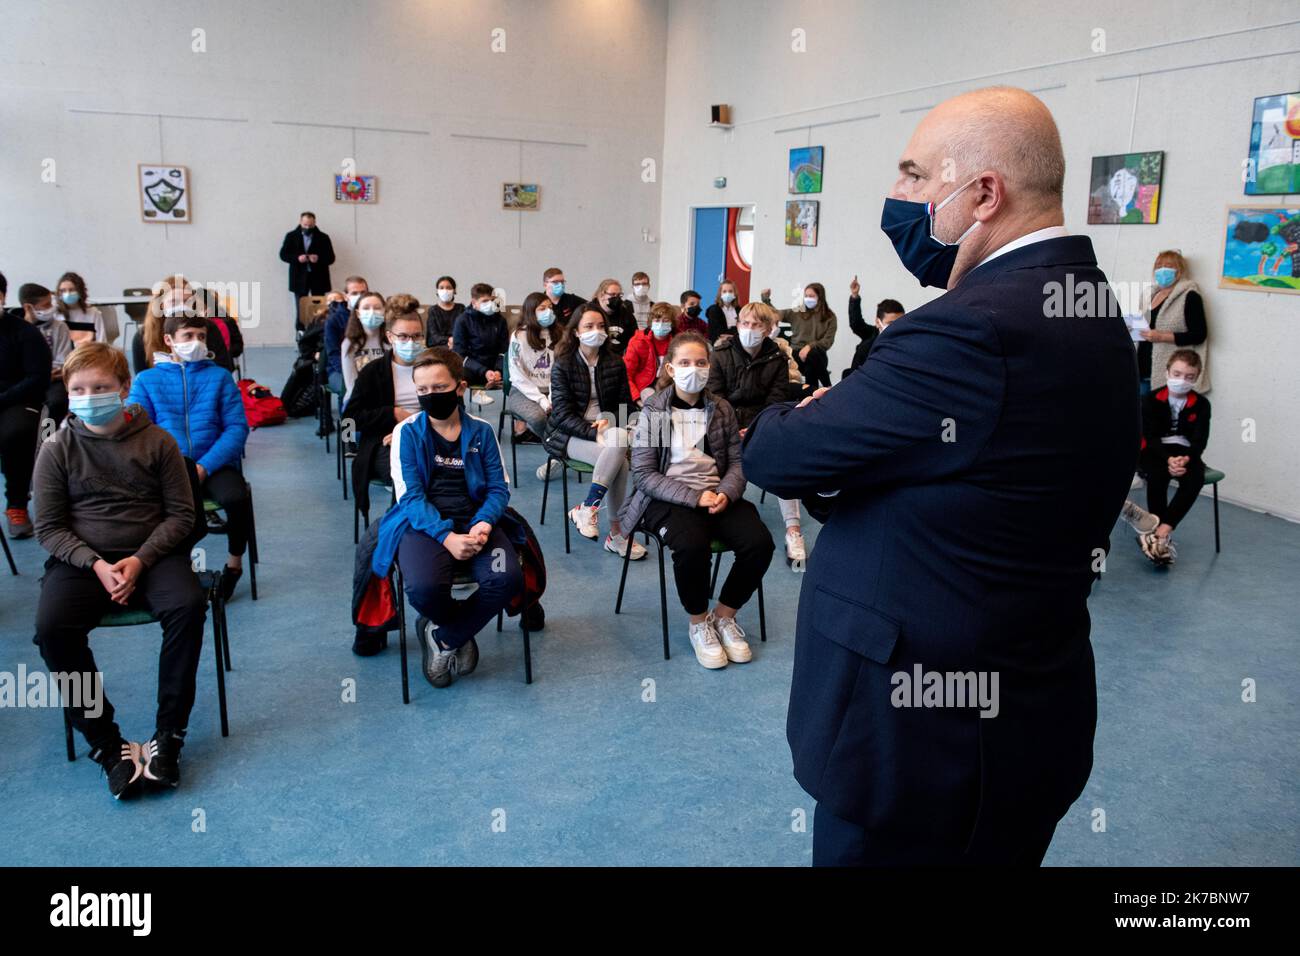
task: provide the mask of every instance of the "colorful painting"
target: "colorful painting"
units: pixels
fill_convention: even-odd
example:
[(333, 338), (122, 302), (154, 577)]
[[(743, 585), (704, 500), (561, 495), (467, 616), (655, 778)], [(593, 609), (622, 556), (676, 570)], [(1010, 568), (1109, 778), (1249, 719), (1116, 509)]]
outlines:
[(795, 200), (786, 202), (785, 229), (785, 244), (796, 246), (816, 246), (819, 220), (819, 201)]
[(377, 177), (372, 175), (365, 175), (345, 176), (341, 174), (335, 174), (334, 181), (334, 199), (335, 203), (360, 204), (370, 204), (377, 203)]
[(1254, 100), (1254, 110), (1245, 180), (1246, 195), (1291, 194), (1300, 192), (1300, 92), (1261, 97)]
[(536, 211), (539, 207), (540, 192), (538, 184), (504, 183), (503, 188), (503, 210)]
[(1219, 284), (1220, 288), (1300, 294), (1300, 206), (1283, 207), (1263, 206), (1230, 206), (1228, 209), (1223, 262)]
[(1093, 157), (1087, 223), (1092, 224), (1153, 224), (1158, 222), (1159, 204), (1164, 152), (1146, 152)]
[(149, 223), (190, 223), (191, 196), (189, 188), (187, 167), (177, 166), (138, 164), (138, 181), (142, 220)]
[(805, 194), (820, 193), (822, 189), (824, 158), (824, 146), (791, 149), (789, 153), (789, 184), (788, 193), (793, 194)]

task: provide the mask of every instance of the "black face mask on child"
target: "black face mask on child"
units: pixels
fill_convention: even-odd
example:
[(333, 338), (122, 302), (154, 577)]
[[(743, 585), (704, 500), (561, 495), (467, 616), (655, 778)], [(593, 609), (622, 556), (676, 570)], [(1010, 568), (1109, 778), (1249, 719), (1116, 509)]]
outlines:
[(420, 407), (430, 417), (441, 421), (449, 418), (459, 407), (461, 403), (460, 397), (455, 390), (445, 392), (429, 393), (418, 396)]

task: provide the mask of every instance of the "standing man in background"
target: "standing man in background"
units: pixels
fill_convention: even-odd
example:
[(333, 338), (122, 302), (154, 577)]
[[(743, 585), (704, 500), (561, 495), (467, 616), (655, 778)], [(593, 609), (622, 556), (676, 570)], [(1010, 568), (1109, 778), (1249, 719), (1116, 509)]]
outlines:
[(293, 293), (295, 330), (300, 329), (300, 300), (307, 295), (324, 295), (331, 290), (329, 268), (336, 260), (330, 237), (317, 229), (315, 213), (306, 211), (300, 214), (299, 226), (285, 235), (279, 254), (281, 260), (289, 265), (289, 289)]
[(923, 284), (948, 291), (891, 324), (858, 370), (799, 404), (773, 404), (758, 414), (747, 431), (743, 467), (747, 479), (783, 499), (822, 496), (835, 502), (803, 574), (787, 732), (796, 779), (816, 800), (813, 864), (1040, 864), (1061, 819), (1082, 792), (1092, 767), (1097, 704), (1088, 597), (1131, 482), (1140, 440), (1136, 362), (1121, 311), (1087, 237), (1068, 235), (1063, 225), (1064, 158), (1057, 126), (1043, 102), (1024, 90), (1002, 87), (965, 93), (938, 105), (922, 120), (900, 158), (896, 182), (883, 207), (882, 228), (905, 267)]

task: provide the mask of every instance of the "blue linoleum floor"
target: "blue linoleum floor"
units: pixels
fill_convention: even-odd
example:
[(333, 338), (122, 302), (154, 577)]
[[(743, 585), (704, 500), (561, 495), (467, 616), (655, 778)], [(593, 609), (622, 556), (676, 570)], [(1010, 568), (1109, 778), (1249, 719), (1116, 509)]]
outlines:
[[(661, 660), (654, 558), (632, 567), (624, 615), (611, 614), (620, 562), (575, 534), (573, 555), (564, 556), (558, 499), (539, 534), (548, 557), (547, 629), (534, 640), (535, 684), (524, 685), (520, 635), (513, 622), (481, 635), (478, 672), (439, 692), (412, 673), (413, 703), (402, 705), (396, 646), (372, 659), (350, 653), (351, 512), (310, 419), (253, 433), (246, 465), (255, 490), (261, 552), (259, 602), (249, 601), (247, 573), (229, 612), (235, 670), (228, 675), (231, 737), (219, 737), (211, 644), (205, 647), (179, 791), (115, 804), (79, 739), (79, 760), (67, 763), (58, 711), (0, 709), (0, 864), (623, 864), (805, 865), (811, 861), (811, 801), (792, 779), (784, 729), (799, 578), (778, 561), (766, 577), (769, 643), (758, 644), (755, 608), (741, 612), (756, 649), (754, 662), (709, 673), (694, 663), (670, 581), (673, 660)], [(1180, 562), (1170, 574), (1151, 570), (1124, 527), (1091, 603), (1101, 705), (1095, 768), (1085, 793), (1061, 824), (1045, 862), (1056, 865), (1293, 865), (1300, 861), (1300, 626), (1296, 625), (1300, 526), (1223, 505), (1224, 552), (1214, 554), (1210, 501), (1203, 498), (1179, 534)], [(91, 640), (126, 736), (143, 740), (151, 734), (158, 631), (154, 627), (100, 632)], [(42, 666), (30, 637), (43, 551), (31, 540), (12, 543), (23, 576), (0, 580), (0, 670)], [(542, 486), (533, 473), (544, 454), (536, 445), (523, 447), (513, 504), (535, 522)], [(254, 350), (248, 360), (252, 376), (279, 390), (291, 359), (289, 349)], [(771, 499), (760, 509), (779, 541), (782, 521)], [(1240, 701), (1245, 677), (1258, 683), (1258, 703)], [(800, 807), (808, 812), (809, 832), (794, 832), (791, 820)], [(1095, 808), (1105, 810), (1106, 832), (1093, 832)], [(342, 701), (347, 678), (356, 680), (356, 702)]]

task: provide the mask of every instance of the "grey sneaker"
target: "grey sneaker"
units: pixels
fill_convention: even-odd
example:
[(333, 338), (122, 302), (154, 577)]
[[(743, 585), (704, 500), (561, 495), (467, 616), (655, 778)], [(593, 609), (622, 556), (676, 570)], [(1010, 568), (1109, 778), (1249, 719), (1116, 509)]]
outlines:
[(472, 638), (454, 651), (456, 662), (456, 676), (464, 676), (473, 672), (479, 660), (479, 651), (475, 640)]
[(422, 654), (422, 671), (427, 681), (434, 687), (439, 689), (448, 687), (455, 679), (457, 651), (453, 650), (444, 650), (438, 646), (435, 637), (437, 628), (432, 622), (422, 617), (417, 620), (417, 632), (419, 636)]
[(1141, 534), (1148, 534), (1154, 532), (1160, 523), (1158, 517), (1142, 508), (1131, 500), (1126, 500), (1122, 508), (1120, 517), (1135, 531)]

